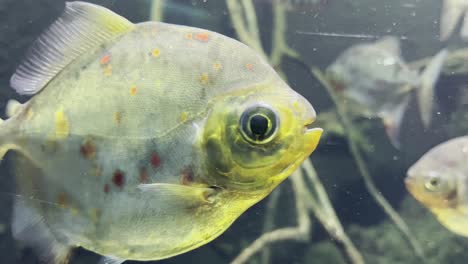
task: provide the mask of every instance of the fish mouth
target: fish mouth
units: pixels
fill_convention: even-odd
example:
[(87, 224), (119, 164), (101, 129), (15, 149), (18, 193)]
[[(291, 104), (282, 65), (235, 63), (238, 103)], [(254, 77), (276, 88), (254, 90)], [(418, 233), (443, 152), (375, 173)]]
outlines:
[(315, 127), (314, 123), (316, 119), (314, 118), (310, 119), (312, 120), (308, 120), (304, 126), (304, 133), (314, 132), (318, 132), (316, 131), (319, 130), (322, 132), (324, 131), (322, 130), (324, 129)]
[(405, 186), (408, 191), (409, 189), (409, 191), (413, 189), (414, 182), (411, 176), (409, 176), (405, 178), (404, 181)]
[(307, 127), (306, 126), (304, 134), (305, 133), (306, 134), (317, 135), (315, 136), (320, 137), (323, 132), (323, 129), (322, 128), (314, 127)]
[(310, 130), (318, 129), (313, 125), (313, 121), (311, 122), (306, 124), (304, 127), (305, 132), (312, 131)]
[(311, 122), (307, 123), (304, 127), (304, 136), (306, 152), (310, 153), (309, 154), (315, 150), (319, 143), (323, 130), (322, 128), (314, 127)]
[(416, 179), (415, 174), (416, 174), (414, 169), (412, 166), (407, 172), (406, 176), (404, 180), (404, 184), (407, 190), (411, 192), (415, 187), (415, 183)]

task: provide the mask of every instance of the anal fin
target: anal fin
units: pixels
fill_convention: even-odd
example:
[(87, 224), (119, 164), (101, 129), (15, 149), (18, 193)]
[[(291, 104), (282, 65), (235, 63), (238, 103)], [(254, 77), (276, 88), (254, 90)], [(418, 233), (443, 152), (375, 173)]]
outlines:
[(27, 247), (31, 247), (43, 263), (52, 264), (64, 264), (68, 263), (69, 255), (71, 247), (67, 245), (59, 243), (55, 238), (46, 225), (42, 216), (33, 208), (29, 207), (25, 200), (21, 198), (16, 198), (14, 206), (12, 230), (14, 238), (22, 243)]
[(107, 256), (100, 259), (99, 264), (120, 264), (124, 262), (126, 260), (117, 258), (111, 256)]
[(383, 120), (386, 133), (390, 141), (394, 147), (398, 149), (401, 147), (400, 138), (400, 133), (402, 122), (404, 115), (406, 109), (409, 102), (409, 97), (404, 97), (398, 105), (380, 113), (379, 115)]

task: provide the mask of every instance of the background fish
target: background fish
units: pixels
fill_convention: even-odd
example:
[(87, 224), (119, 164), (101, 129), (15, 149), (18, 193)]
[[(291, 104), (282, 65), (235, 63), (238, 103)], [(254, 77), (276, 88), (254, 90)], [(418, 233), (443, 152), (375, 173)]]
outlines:
[(434, 87), (438, 79), (447, 51), (443, 50), (436, 55), (422, 74), (411, 71), (401, 57), (399, 41), (396, 37), (386, 37), (373, 43), (364, 43), (353, 46), (344, 51), (326, 70), (327, 77), (337, 90), (347, 97), (365, 106), (370, 115), (380, 116), (383, 120), (389, 137), (395, 146), (399, 147), (399, 131), (404, 112), (408, 104), (412, 90), (416, 90), (418, 98), (420, 112), (422, 120), (426, 127), (430, 124), (432, 114), (433, 94)]
[(19, 195), (14, 208), (12, 231), (15, 238), (34, 248), (46, 263), (65, 263), (70, 249), (79, 246), (106, 256), (105, 263), (122, 263), (125, 259), (150, 260), (166, 258), (194, 249), (214, 239), (226, 230), (239, 215), (266, 196), (301, 164), (316, 147), (322, 130), (309, 127), (315, 119), (315, 111), (308, 101), (291, 89), (262, 58), (242, 43), (213, 32), (196, 28), (154, 22), (135, 24), (102, 7), (81, 2), (67, 3), (63, 14), (36, 42), (11, 79), (11, 85), (18, 93), (35, 97), (23, 104), (11, 101), (7, 108), (8, 119), (0, 124), (0, 157), (10, 150), (15, 152), (15, 170)]
[(468, 236), (468, 169), (467, 165), (468, 155), (468, 137), (464, 136), (450, 140), (435, 147), (429, 151), (416, 162), (408, 171), (408, 175), (405, 181), (407, 189), (413, 196), (417, 200), (435, 214), (440, 223), (453, 232), (463, 236)]

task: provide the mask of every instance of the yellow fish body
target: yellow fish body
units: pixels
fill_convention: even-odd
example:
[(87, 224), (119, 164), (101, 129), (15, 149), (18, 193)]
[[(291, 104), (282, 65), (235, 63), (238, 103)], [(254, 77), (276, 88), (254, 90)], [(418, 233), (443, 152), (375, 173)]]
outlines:
[(468, 148), (468, 136), (454, 138), (435, 147), (422, 156), (409, 170), (405, 183), (407, 188), (412, 195), (435, 215), (441, 224), (451, 231), (459, 235), (468, 237), (468, 176), (467, 172)]
[(25, 104), (9, 103), (7, 111), (11, 117), (0, 125), (0, 155), (12, 150), (19, 154), (15, 156), (15, 170), (20, 198), (15, 203), (13, 233), (16, 238), (35, 248), (44, 261), (51, 263), (66, 262), (70, 249), (80, 246), (108, 257), (113, 264), (128, 260), (155, 260), (177, 255), (205, 244), (223, 233), (239, 215), (266, 196), (299, 166), (317, 146), (322, 130), (309, 128), (315, 117), (314, 109), (304, 98), (292, 90), (259, 55), (243, 44), (214, 32), (190, 27), (151, 22), (136, 25), (102, 7), (82, 2), (66, 3), (65, 12), (35, 43), (11, 80), (11, 86), (20, 93), (35, 96)]

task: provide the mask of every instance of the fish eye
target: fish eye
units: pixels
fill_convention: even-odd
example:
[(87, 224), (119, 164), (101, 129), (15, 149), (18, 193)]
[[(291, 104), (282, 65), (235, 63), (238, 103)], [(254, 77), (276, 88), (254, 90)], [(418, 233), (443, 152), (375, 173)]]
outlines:
[(256, 144), (264, 144), (269, 142), (273, 139), (277, 132), (279, 123), (278, 116), (269, 106), (262, 105), (260, 106), (254, 106), (247, 109), (242, 113), (240, 120), (240, 127), (241, 133), (246, 140), (251, 143)]
[(430, 191), (435, 191), (439, 188), (441, 184), (441, 180), (439, 176), (437, 175), (433, 175), (426, 181), (425, 186), (425, 188)]

